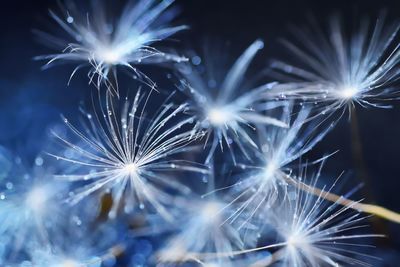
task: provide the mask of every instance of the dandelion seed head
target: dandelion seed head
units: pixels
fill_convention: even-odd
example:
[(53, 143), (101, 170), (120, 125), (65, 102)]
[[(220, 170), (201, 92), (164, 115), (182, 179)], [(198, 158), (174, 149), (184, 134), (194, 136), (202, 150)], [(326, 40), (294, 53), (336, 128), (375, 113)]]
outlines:
[(277, 170), (279, 170), (279, 164), (278, 164), (273, 160), (269, 162), (268, 162), (264, 170), (265, 179), (269, 179), (275, 175)]
[(138, 167), (136, 163), (128, 163), (130, 164), (126, 164), (122, 169), (122, 171), (125, 175), (130, 176), (134, 176), (138, 175)]
[(232, 115), (227, 109), (228, 108), (220, 107), (214, 107), (209, 110), (207, 118), (211, 123), (211, 124), (215, 126), (226, 125), (232, 118), (231, 119)]
[(46, 204), (50, 194), (47, 191), (45, 187), (35, 187), (27, 194), (26, 201), (26, 205), (36, 214), (40, 213), (46, 209)]
[[(99, 226), (88, 225), (90, 224), (77, 225), (74, 220), (67, 220), (63, 218), (64, 223), (48, 235), (46, 239), (42, 241), (36, 240), (32, 240), (27, 251), (29, 258), (27, 266), (38, 267), (98, 267), (102, 266), (106, 261), (115, 259), (111, 248), (114, 247), (118, 237), (118, 234), (115, 228), (116, 224), (106, 224)], [(86, 207), (93, 210), (93, 206), (88, 206)]]
[[(188, 112), (192, 113), (195, 120), (195, 129), (200, 129), (206, 132), (207, 138), (207, 144), (210, 143), (210, 149), (205, 162), (209, 161), (212, 156), (219, 145), (222, 150), (225, 145), (230, 149), (234, 143), (246, 156), (248, 147), (255, 146), (254, 141), (247, 131), (249, 128), (254, 130), (255, 124), (269, 124), (278, 127), (287, 127), (284, 123), (279, 120), (264, 114), (263, 111), (268, 110), (269, 106), (260, 104), (260, 94), (270, 88), (271, 84), (254, 85), (250, 83), (247, 84), (246, 73), (253, 59), (259, 50), (263, 48), (263, 42), (260, 40), (256, 40), (239, 56), (229, 69), (224, 69), (216, 58), (222, 55), (216, 55), (213, 57), (198, 57), (201, 61), (194, 61), (193, 65), (185, 64), (178, 66), (180, 72), (183, 77), (182, 81), (183, 85), (181, 89), (189, 95), (190, 99), (188, 107)], [(204, 72), (203, 66), (210, 69)], [(234, 153), (231, 153), (234, 161), (235, 161)], [(201, 68), (197, 65), (202, 64)]]
[[(289, 189), (295, 197), (287, 198), (278, 209), (271, 210), (269, 215), (265, 210), (265, 220), (269, 221), (283, 239), (284, 252), (281, 259), (286, 266), (313, 267), (324, 265), (334, 267), (338, 266), (344, 262), (356, 265), (367, 266), (363, 261), (353, 256), (358, 255), (368, 258), (368, 255), (360, 253), (355, 249), (359, 241), (378, 236), (371, 234), (352, 234), (352, 230), (364, 227), (363, 223), (365, 219), (361, 214), (353, 210), (351, 206), (340, 206), (340, 199), (332, 203), (325, 199), (327, 192), (321, 192), (315, 195), (310, 194), (297, 187)], [(311, 185), (305, 185), (311, 188), (316, 188), (316, 182), (321, 172), (316, 172), (311, 180)]]
[(167, 189), (176, 194), (187, 194), (191, 190), (186, 186), (166, 175), (163, 171), (187, 171), (205, 173), (205, 167), (190, 161), (185, 161), (174, 159), (173, 155), (190, 150), (189, 144), (195, 140), (198, 133), (191, 130), (181, 130), (185, 126), (191, 124), (191, 120), (183, 114), (187, 104), (176, 105), (167, 102), (152, 116), (144, 117), (143, 112), (148, 101), (139, 90), (133, 100), (126, 98), (124, 100), (114, 99), (108, 92), (106, 98), (106, 106), (98, 102), (99, 110), (95, 117), (102, 121), (94, 121), (85, 116), (89, 121), (89, 126), (84, 122), (81, 127), (90, 131), (83, 131), (67, 123), (71, 130), (79, 139), (75, 143), (55, 134), (71, 153), (61, 156), (53, 155), (76, 166), (73, 173), (69, 173), (57, 176), (62, 179), (72, 181), (87, 181), (85, 185), (70, 194), (69, 200), (73, 205), (93, 194), (101, 192), (109, 192), (114, 196), (113, 206), (108, 216), (115, 217), (120, 204), (124, 203), (124, 211), (128, 213), (138, 208), (142, 210), (149, 206), (168, 220), (172, 220), (172, 215), (165, 207), (172, 203), (173, 196), (163, 191)]
[(95, 53), (97, 58), (98, 58), (98, 61), (103, 61), (109, 64), (113, 65), (119, 63), (123, 57), (123, 55), (122, 55), (113, 48), (111, 46), (110, 48), (106, 48), (100, 49)]
[(47, 67), (51, 66), (55, 62), (76, 64), (70, 78), (70, 81), (77, 71), (83, 67), (89, 67), (88, 75), (91, 82), (98, 87), (105, 84), (110, 92), (118, 96), (117, 67), (126, 67), (140, 81), (153, 88), (155, 84), (148, 76), (139, 70), (137, 66), (143, 64), (156, 64), (168, 62), (182, 62), (188, 60), (184, 57), (160, 51), (155, 47), (154, 43), (159, 42), (187, 28), (186, 26), (171, 26), (170, 22), (175, 18), (175, 12), (168, 9), (174, 1), (138, 0), (140, 1), (129, 1), (120, 14), (109, 14), (107, 9), (101, 1), (88, 14), (83, 14), (76, 5), (68, 5), (68, 10), (62, 10), (64, 14), (67, 13), (68, 17), (64, 18), (50, 10), (50, 15), (65, 33), (67, 37), (63, 37), (58, 33), (53, 35), (46, 33), (38, 32), (39, 36), (50, 43), (54, 43), (55, 39), (60, 40), (54, 44), (60, 48), (58, 53), (35, 57), (40, 60), (48, 60)]
[(290, 233), (287, 238), (286, 240), (286, 244), (289, 249), (304, 249), (304, 247), (307, 243), (306, 238), (305, 236), (295, 232), (296, 233)]
[(236, 183), (232, 190), (234, 195), (239, 194), (248, 196), (239, 204), (238, 214), (245, 212), (250, 212), (249, 220), (255, 215), (260, 212), (266, 207), (269, 207), (279, 200), (288, 196), (287, 186), (288, 182), (298, 180), (292, 174), (297, 161), (317, 144), (325, 135), (329, 129), (322, 132), (314, 132), (313, 128), (313, 124), (305, 125), (311, 110), (305, 107), (294, 117), (292, 113), (292, 108), (288, 106), (284, 111), (281, 120), (287, 123), (290, 127), (286, 128), (267, 126), (258, 128), (259, 138), (262, 145), (254, 150), (256, 156), (254, 162), (249, 164), (243, 164), (243, 167), (246, 171), (238, 177), (239, 182)]
[(356, 86), (346, 86), (339, 90), (338, 91), (339, 97), (343, 98), (344, 99), (351, 99), (355, 97), (359, 91)]
[(223, 204), (215, 201), (209, 201), (211, 202), (206, 202), (201, 209), (201, 217), (204, 222), (209, 223), (215, 223), (221, 220), (221, 216), (219, 215), (221, 211), (222, 208), (224, 207)]
[(313, 103), (322, 109), (323, 114), (348, 108), (351, 112), (349, 103), (357, 104), (363, 107), (377, 107), (386, 108), (390, 107), (384, 101), (397, 99), (399, 92), (394, 83), (399, 79), (399, 73), (396, 69), (400, 61), (400, 54), (399, 45), (395, 43), (398, 38), (398, 25), (385, 23), (385, 15), (383, 11), (372, 26), (369, 20), (363, 20), (354, 32), (348, 32), (338, 17), (333, 17), (329, 22), (329, 27), (326, 32), (317, 25), (313, 25), (308, 29), (296, 28), (296, 36), (300, 37), (295, 42), (287, 41), (282, 42), (301, 63), (293, 64), (287, 60), (274, 62), (272, 66), (279, 74), (279, 76), (286, 85), (279, 86), (274, 90), (266, 93), (272, 96), (279, 96), (284, 89), (286, 98), (300, 101), (306, 103)]
[[(214, 198), (209, 200), (196, 200), (188, 204), (187, 213), (183, 220), (178, 234), (170, 239), (165, 248), (160, 251), (160, 260), (164, 262), (171, 261), (183, 261), (187, 260), (200, 259), (203, 253), (212, 253), (230, 255), (233, 251), (243, 247), (243, 242), (239, 232), (234, 225), (225, 222), (228, 215), (234, 209), (230, 208), (226, 208), (226, 202), (221, 199)], [(225, 261), (223, 257), (221, 259), (217, 258), (209, 263), (216, 264), (221, 264)], [(194, 240), (193, 238), (196, 233), (203, 233)]]
[[(11, 166), (8, 173), (9, 177), (6, 177), (1, 186), (4, 191), (0, 192), (0, 219), (2, 223), (0, 234), (5, 240), (8, 240), (6, 245), (1, 249), (8, 255), (3, 255), (0, 263), (3, 267), (3, 261), (14, 261), (13, 255), (21, 255), (28, 250), (33, 242), (43, 242), (47, 240), (48, 233), (56, 230), (66, 220), (63, 216), (66, 209), (61, 208), (61, 195), (67, 192), (64, 184), (58, 183), (52, 179), (54, 168), (47, 169), (37, 162), (42, 160), (42, 156), (37, 156), (31, 165), (32, 169), (27, 169), (22, 160), (15, 161), (15, 166)], [(13, 182), (6, 182), (10, 180)]]

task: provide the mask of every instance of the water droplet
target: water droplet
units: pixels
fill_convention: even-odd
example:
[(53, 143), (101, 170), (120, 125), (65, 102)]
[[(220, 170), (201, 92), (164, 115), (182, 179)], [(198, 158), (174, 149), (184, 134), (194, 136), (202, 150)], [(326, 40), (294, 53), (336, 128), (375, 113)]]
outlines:
[(201, 58), (199, 56), (195, 56), (191, 58), (191, 60), (193, 65), (197, 65), (201, 64)]
[(6, 184), (6, 188), (9, 190), (13, 189), (13, 183), (11, 182), (7, 182)]
[(38, 156), (35, 160), (35, 164), (38, 166), (42, 166), (44, 161), (43, 158), (39, 157)]

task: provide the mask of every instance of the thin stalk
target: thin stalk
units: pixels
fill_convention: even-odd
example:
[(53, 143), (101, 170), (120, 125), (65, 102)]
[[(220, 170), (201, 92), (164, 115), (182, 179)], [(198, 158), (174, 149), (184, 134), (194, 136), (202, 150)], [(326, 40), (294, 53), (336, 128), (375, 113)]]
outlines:
[(383, 207), (376, 205), (372, 204), (368, 204), (362, 203), (348, 199), (342, 196), (329, 192), (323, 190), (292, 179), (291, 177), (286, 175), (285, 177), (285, 181), (295, 186), (304, 191), (323, 198), (329, 201), (337, 203), (343, 206), (345, 206), (358, 211), (374, 215), (387, 220), (400, 224), (400, 214)]

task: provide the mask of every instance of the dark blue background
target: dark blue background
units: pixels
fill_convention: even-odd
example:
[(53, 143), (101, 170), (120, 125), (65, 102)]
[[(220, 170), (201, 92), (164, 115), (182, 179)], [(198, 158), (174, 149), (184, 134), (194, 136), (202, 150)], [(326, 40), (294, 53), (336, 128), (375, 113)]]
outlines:
[[(36, 1), (9, 1), (1, 3), (0, 14), (0, 144), (31, 161), (42, 148), (48, 146), (48, 129), (59, 122), (61, 112), (68, 117), (76, 117), (80, 101), (88, 97), (90, 92), (85, 71), (76, 76), (70, 86), (66, 86), (71, 68), (56, 67), (46, 71), (41, 71), (42, 62), (32, 61), (33, 56), (49, 53), (49, 50), (36, 42), (31, 30), (35, 28), (44, 28), (49, 21), (47, 14), (48, 7), (56, 8), (56, 1), (34, 0)], [(381, 8), (387, 8), (389, 20), (400, 19), (400, 3), (396, 1), (345, 1), (291, 1), (287, 0), (273, 1), (249, 0), (242, 1), (222, 0), (182, 0), (177, 3), (182, 9), (178, 21), (191, 25), (191, 30), (180, 34), (176, 38), (180, 40), (179, 45), (183, 47), (198, 47), (198, 43), (205, 38), (219, 39), (229, 43), (233, 59), (256, 38), (262, 37), (266, 45), (254, 64), (255, 68), (265, 66), (272, 57), (285, 55), (276, 38), (288, 36), (287, 26), (291, 23), (298, 25), (306, 24), (306, 16), (311, 13), (321, 22), (326, 21), (327, 17), (336, 12), (350, 23), (359, 19), (359, 14), (369, 15), (373, 18)], [(357, 109), (358, 119), (365, 166), (371, 180), (372, 196), (371, 201), (400, 212), (400, 155), (400, 102), (394, 102), (394, 108), (389, 110), (371, 109), (367, 110)], [(327, 174), (334, 178), (343, 170), (347, 171), (351, 186), (357, 183), (357, 169), (351, 153), (350, 123), (344, 118), (333, 132), (309, 154), (309, 158), (316, 158), (326, 153), (340, 149), (339, 153), (331, 158), (326, 169)], [(381, 222), (386, 229), (382, 230), (390, 236), (380, 246), (393, 255), (400, 254), (400, 226), (385, 222)]]

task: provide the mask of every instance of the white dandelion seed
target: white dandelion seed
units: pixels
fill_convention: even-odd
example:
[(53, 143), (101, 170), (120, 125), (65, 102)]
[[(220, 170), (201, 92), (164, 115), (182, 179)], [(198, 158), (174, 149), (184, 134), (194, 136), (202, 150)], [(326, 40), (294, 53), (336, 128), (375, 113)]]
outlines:
[[(113, 198), (113, 207), (109, 216), (115, 216), (119, 207), (123, 202), (126, 213), (136, 208), (144, 208), (146, 204), (149, 204), (166, 219), (172, 219), (166, 207), (173, 197), (164, 190), (174, 190), (178, 193), (189, 193), (190, 189), (164, 173), (172, 171), (190, 171), (204, 174), (208, 172), (203, 166), (190, 161), (170, 158), (172, 156), (192, 149), (189, 145), (193, 140), (191, 126), (193, 119), (185, 117), (179, 118), (187, 107), (186, 103), (176, 106), (172, 103), (163, 104), (151, 119), (146, 119), (145, 111), (147, 99), (140, 95), (140, 89), (132, 102), (127, 97), (122, 103), (120, 111), (115, 108), (116, 102), (108, 92), (107, 95), (105, 108), (99, 102), (99, 109), (92, 114), (86, 114), (87, 123), (83, 124), (83, 131), (74, 127), (65, 118), (65, 123), (80, 140), (80, 143), (75, 143), (55, 134), (61, 142), (65, 144), (70, 151), (64, 155), (53, 155), (60, 159), (73, 163), (77, 168), (72, 174), (58, 175), (59, 178), (71, 181), (84, 181), (88, 183), (72, 192), (69, 200), (74, 204), (96, 191), (104, 192), (111, 191)], [(189, 127), (188, 131), (183, 129)]]
[[(256, 239), (249, 239), (241, 233), (235, 224), (224, 224), (226, 218), (235, 210), (233, 205), (227, 208), (226, 195), (221, 195), (213, 194), (216, 180), (214, 164), (211, 164), (206, 191), (208, 193), (201, 196), (201, 198), (193, 196), (189, 202), (187, 198), (178, 199), (177, 205), (181, 207), (181, 223), (178, 222), (179, 227), (176, 232), (166, 243), (158, 254), (158, 261), (165, 263), (181, 263), (196, 262), (202, 266), (239, 266), (239, 261), (231, 261), (232, 252), (243, 249), (248, 245), (255, 246)], [(256, 231), (256, 227), (249, 223), (244, 230)], [(240, 223), (246, 219), (241, 217), (237, 221)], [(218, 256), (225, 255), (222, 257)]]
[(187, 60), (183, 57), (159, 51), (154, 47), (155, 43), (163, 40), (188, 27), (185, 26), (170, 27), (169, 25), (174, 16), (173, 10), (165, 10), (172, 4), (174, 0), (164, 0), (159, 2), (154, 0), (131, 1), (125, 6), (121, 15), (112, 14), (112, 16), (107, 17), (105, 3), (95, 2), (91, 12), (87, 16), (80, 13), (74, 2), (69, 2), (69, 10), (63, 10), (62, 17), (50, 10), (50, 15), (56, 22), (69, 36), (70, 40), (39, 31), (39, 36), (49, 43), (61, 48), (63, 52), (36, 57), (41, 60), (48, 60), (46, 68), (56, 63), (73, 63), (77, 64), (71, 75), (70, 80), (78, 70), (87, 66), (91, 66), (88, 74), (90, 81), (95, 81), (96, 86), (100, 87), (103, 82), (113, 93), (118, 95), (117, 66), (125, 67), (132, 71), (137, 78), (154, 88), (155, 84), (152, 80), (138, 69), (136, 65), (145, 64), (157, 64), (170, 61), (179, 62)]
[[(245, 254), (250, 258), (259, 258), (248, 266), (255, 267), (264, 267), (273, 265), (277, 263), (283, 266), (294, 267), (343, 266), (347, 264), (358, 266), (372, 266), (367, 261), (377, 259), (369, 254), (363, 253), (363, 249), (373, 247), (365, 243), (366, 239), (371, 239), (383, 236), (376, 234), (365, 234), (360, 231), (368, 226), (365, 221), (367, 217), (363, 216), (356, 209), (358, 202), (349, 202), (346, 206), (342, 203), (348, 201), (344, 196), (340, 197), (333, 203), (327, 200), (330, 193), (336, 183), (334, 183), (328, 190), (322, 189), (319, 194), (311, 194), (298, 187), (291, 187), (288, 191), (288, 195), (282, 203), (277, 203), (269, 209), (265, 209), (259, 219), (259, 225), (268, 230), (268, 237), (272, 236), (270, 229), (278, 232), (278, 240), (267, 245), (235, 252), (232, 255), (239, 256)], [(316, 188), (316, 182), (320, 174), (320, 169), (316, 174), (310, 187)], [(263, 259), (256, 255), (259, 251), (270, 251)]]
[[(32, 259), (33, 260), (29, 261), (29, 266), (36, 267), (46, 266), (51, 267), (100, 267), (102, 261), (100, 257), (91, 256), (90, 254), (86, 254), (86, 251), (83, 251), (81, 247), (79, 252), (77, 250), (73, 256), (64, 254), (57, 252), (52, 252), (51, 248), (45, 247), (47, 248), (43, 248), (37, 247), (32, 253)], [(26, 261), (25, 264), (28, 264)]]
[(115, 247), (111, 248), (116, 240), (118, 235), (115, 229), (109, 226), (104, 226), (89, 229), (83, 226), (71, 225), (65, 225), (65, 229), (60, 228), (55, 231), (46, 244), (33, 243), (28, 251), (29, 257), (21, 266), (44, 267), (102, 267), (104, 262), (110, 263), (115, 262), (115, 254), (120, 248)]
[[(180, 72), (183, 77), (183, 83), (182, 90), (189, 95), (191, 99), (189, 112), (193, 113), (196, 120), (195, 129), (201, 129), (207, 131), (206, 145), (211, 138), (211, 147), (206, 162), (209, 162), (218, 145), (223, 149), (224, 143), (230, 148), (234, 142), (243, 153), (247, 156), (245, 145), (249, 145), (256, 147), (256, 145), (247, 131), (247, 127), (254, 130), (254, 124), (269, 124), (281, 127), (287, 127), (286, 124), (274, 118), (262, 114), (262, 112), (270, 106), (260, 104), (260, 98), (261, 94), (272, 87), (272, 84), (265, 84), (255, 88), (249, 87), (245, 80), (245, 74), (251, 62), (255, 55), (264, 45), (261, 40), (255, 40), (236, 61), (227, 73), (219, 74), (223, 71), (215, 66), (210, 66), (206, 65), (205, 74), (201, 73), (200, 68), (191, 68), (187, 63), (180, 66)], [(232, 160), (236, 159), (231, 149)]]
[(280, 259), (286, 266), (303, 267), (307, 266), (315, 267), (323, 265), (335, 267), (347, 264), (362, 266), (372, 266), (358, 257), (371, 258), (371, 256), (358, 251), (368, 246), (361, 240), (383, 236), (372, 234), (363, 234), (357, 233), (357, 230), (367, 227), (364, 217), (358, 212), (354, 210), (352, 205), (346, 206), (342, 206), (341, 199), (332, 204), (325, 199), (330, 190), (322, 192), (317, 197), (305, 192), (298, 188), (295, 192), (291, 192), (295, 195), (285, 203), (278, 209), (271, 210), (272, 216), (270, 216), (272, 224), (284, 240), (285, 246)]
[(223, 254), (230, 257), (231, 252), (243, 248), (244, 244), (237, 229), (232, 225), (227, 224), (222, 225), (227, 215), (227, 211), (223, 209), (227, 204), (222, 200), (213, 198), (208, 200), (207, 199), (197, 200), (188, 203), (185, 208), (187, 213), (178, 233), (171, 238), (166, 244), (164, 249), (159, 252), (158, 258), (160, 262), (186, 262), (195, 261), (207, 266), (220, 266), (222, 262), (226, 262), (224, 258), (218, 259), (216, 256), (211, 259), (206, 259), (208, 254), (215, 255)]
[(385, 25), (385, 14), (381, 14), (376, 21), (374, 27), (370, 27), (368, 19), (361, 20), (358, 30), (350, 35), (345, 31), (337, 17), (331, 20), (329, 34), (324, 33), (314, 22), (313, 28), (304, 30), (296, 28), (295, 33), (299, 40), (298, 44), (284, 40), (284, 43), (300, 63), (291, 63), (287, 61), (277, 61), (273, 63), (272, 67), (283, 81), (289, 83), (279, 85), (268, 94), (282, 95), (286, 98), (321, 104), (324, 112), (331, 112), (344, 108), (342, 112), (357, 104), (363, 107), (378, 107), (385, 108), (390, 107), (385, 101), (397, 98), (398, 91), (394, 86), (394, 82), (400, 79), (398, 65), (400, 61), (400, 52), (397, 40), (399, 24)]
[(25, 175), (11, 174), (7, 179), (4, 190), (0, 190), (0, 234), (2, 238), (5, 249), (1, 251), (7, 253), (0, 258), (0, 264), (5, 260), (12, 260), (16, 259), (21, 255), (20, 252), (31, 242), (35, 242), (42, 243), (47, 241), (49, 232), (60, 224), (63, 212), (60, 208), (62, 203), (61, 197), (65, 190), (65, 187), (50, 180), (52, 175), (41, 172), (36, 178), (36, 174), (23, 174)]
[(237, 202), (241, 203), (236, 211), (230, 217), (228, 221), (233, 221), (245, 211), (248, 212), (248, 221), (261, 209), (269, 208), (279, 197), (285, 198), (288, 183), (288, 179), (296, 179), (291, 176), (295, 162), (312, 149), (325, 135), (331, 127), (319, 132), (311, 125), (307, 126), (308, 116), (311, 113), (309, 109), (303, 108), (296, 116), (292, 115), (292, 110), (288, 105), (284, 110), (282, 116), (281, 121), (290, 126), (286, 128), (271, 127), (259, 128), (260, 144), (261, 150), (255, 150), (255, 159), (253, 164), (242, 164), (238, 165), (246, 172), (239, 176), (239, 181), (231, 187), (231, 193), (235, 196), (230, 204)]

